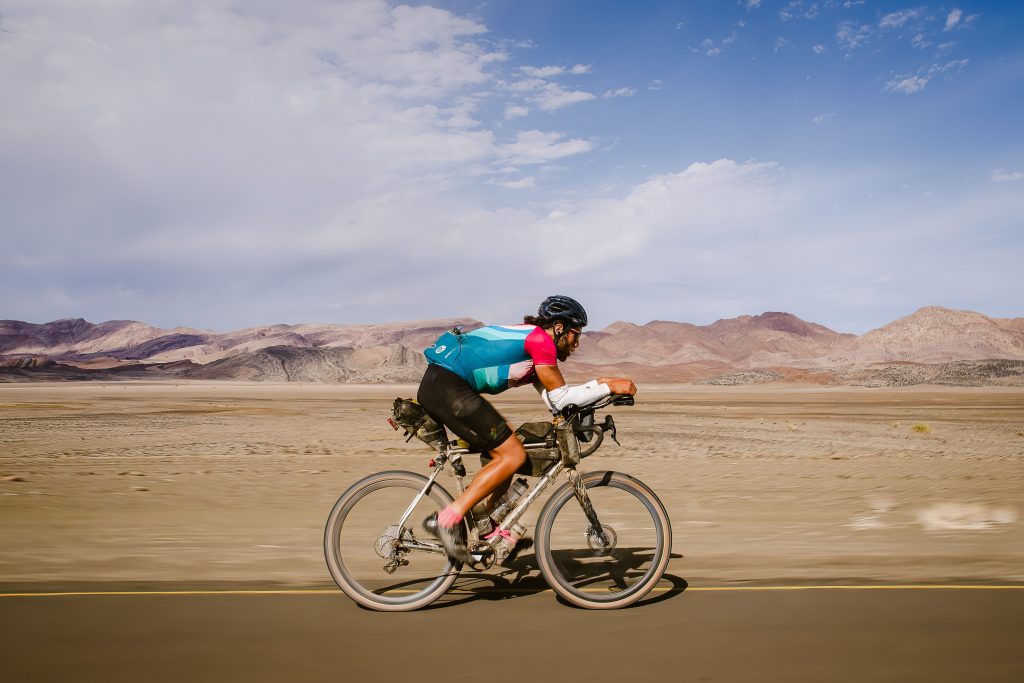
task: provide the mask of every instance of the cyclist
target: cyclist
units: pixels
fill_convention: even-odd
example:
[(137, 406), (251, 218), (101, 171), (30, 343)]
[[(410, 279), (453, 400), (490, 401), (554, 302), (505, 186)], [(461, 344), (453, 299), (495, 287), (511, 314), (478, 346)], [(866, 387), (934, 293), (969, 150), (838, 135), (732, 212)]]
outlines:
[(465, 491), (449, 506), (424, 520), (424, 529), (438, 537), (452, 561), (469, 562), (463, 519), (469, 510), (490, 495), (491, 506), (507, 489), (516, 470), (526, 462), (527, 454), (522, 444), (514, 435), (514, 429), (481, 394), (497, 394), (511, 387), (532, 383), (540, 393), (547, 407), (555, 412), (570, 404), (587, 405), (611, 394), (634, 395), (637, 389), (631, 379), (623, 378), (599, 378), (580, 385), (568, 387), (556, 362), (567, 359), (579, 344), (583, 329), (588, 323), (586, 311), (577, 301), (567, 296), (555, 295), (546, 298), (540, 305), (536, 316), (525, 316), (521, 325), (488, 326), (466, 333), (458, 329), (447, 332), (424, 351), (428, 364), (416, 398), (429, 415), (474, 447), (488, 452), (493, 459), (479, 471)]

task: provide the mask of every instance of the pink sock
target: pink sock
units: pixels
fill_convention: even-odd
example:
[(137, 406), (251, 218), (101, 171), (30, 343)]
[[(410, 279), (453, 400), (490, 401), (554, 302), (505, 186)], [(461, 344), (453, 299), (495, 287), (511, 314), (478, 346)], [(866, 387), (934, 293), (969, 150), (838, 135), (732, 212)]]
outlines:
[(484, 540), (492, 540), (495, 536), (500, 535), (505, 538), (511, 538), (511, 532), (506, 529), (494, 529), (492, 532), (484, 536)]
[(463, 521), (463, 516), (454, 511), (449, 505), (439, 513), (437, 518), (439, 526), (446, 528), (452, 528)]

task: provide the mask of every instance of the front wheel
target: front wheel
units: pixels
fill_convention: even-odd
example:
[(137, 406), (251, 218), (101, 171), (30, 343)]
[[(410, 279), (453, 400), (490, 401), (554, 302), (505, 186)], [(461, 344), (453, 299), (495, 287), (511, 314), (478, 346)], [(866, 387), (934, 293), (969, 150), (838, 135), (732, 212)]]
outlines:
[(672, 538), (670, 521), (663, 505), (653, 491), (640, 481), (622, 472), (588, 472), (581, 476), (588, 496), (601, 523), (603, 534), (596, 533), (577, 501), (572, 484), (567, 482), (553, 494), (539, 516), (536, 535), (539, 567), (547, 582), (558, 595), (576, 606), (594, 609), (611, 609), (625, 607), (643, 598), (661, 580), (670, 559)]
[[(420, 528), (423, 519), (451, 503), (454, 498), (435, 481), (417, 501), (429, 481), (424, 475), (405, 471), (388, 471), (368, 476), (350, 487), (334, 505), (325, 527), (324, 547), (328, 568), (337, 585), (351, 598), (365, 607), (382, 611), (407, 611), (425, 606), (444, 594), (456, 579), (461, 566), (450, 562), (439, 542)], [(404, 524), (400, 524), (403, 514), (416, 501)]]

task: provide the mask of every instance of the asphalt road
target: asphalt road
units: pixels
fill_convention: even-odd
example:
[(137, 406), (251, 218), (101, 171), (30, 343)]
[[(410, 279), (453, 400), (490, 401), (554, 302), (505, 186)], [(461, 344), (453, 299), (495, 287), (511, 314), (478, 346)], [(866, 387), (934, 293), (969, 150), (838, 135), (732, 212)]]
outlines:
[(253, 586), (216, 587), (214, 593), (183, 592), (197, 587), (169, 586), (170, 593), (17, 596), (9, 588), (0, 601), (0, 682), (45, 681), (430, 681), (440, 680), (623, 681), (649, 676), (677, 681), (1024, 681), (1024, 589), (991, 587), (916, 587), (732, 589), (687, 585), (677, 578), (634, 608), (608, 612), (586, 611), (567, 606), (539, 586), (509, 590), (471, 586), (420, 612), (388, 614), (365, 611), (334, 589), (259, 594)]

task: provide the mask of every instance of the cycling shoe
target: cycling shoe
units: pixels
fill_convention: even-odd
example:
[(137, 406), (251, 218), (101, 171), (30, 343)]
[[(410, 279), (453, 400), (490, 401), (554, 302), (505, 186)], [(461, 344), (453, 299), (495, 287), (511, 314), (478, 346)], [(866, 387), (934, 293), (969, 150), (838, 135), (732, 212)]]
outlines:
[(463, 524), (459, 523), (450, 528), (442, 527), (437, 520), (437, 514), (435, 511), (422, 522), (423, 529), (440, 540), (449, 559), (456, 563), (470, 563), (472, 559), (467, 549), (465, 529)]

